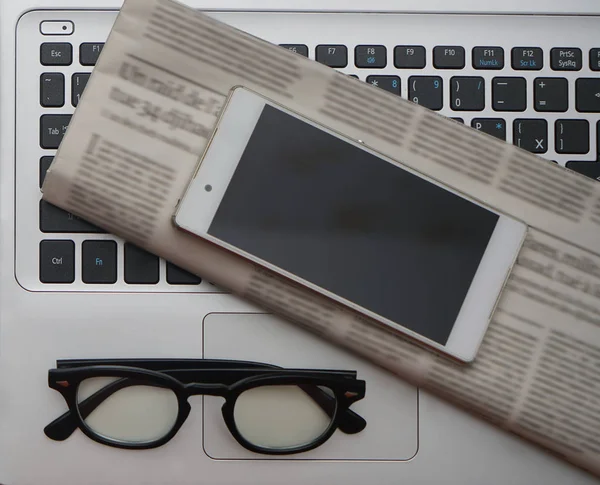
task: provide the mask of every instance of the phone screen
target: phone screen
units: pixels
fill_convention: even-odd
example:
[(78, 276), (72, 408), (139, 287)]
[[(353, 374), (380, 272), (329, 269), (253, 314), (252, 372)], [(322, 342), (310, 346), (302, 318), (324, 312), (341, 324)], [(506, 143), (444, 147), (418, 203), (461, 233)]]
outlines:
[(443, 345), (447, 342), (453, 326), (499, 218), (496, 214), (431, 183), (343, 140), (266, 104), (208, 230), (210, 235)]

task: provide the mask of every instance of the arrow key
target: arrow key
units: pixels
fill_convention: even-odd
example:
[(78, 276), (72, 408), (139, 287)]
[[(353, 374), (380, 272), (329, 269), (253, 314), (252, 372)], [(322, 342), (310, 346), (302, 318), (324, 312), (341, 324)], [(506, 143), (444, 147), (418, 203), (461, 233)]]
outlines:
[(483, 77), (451, 77), (451, 109), (457, 111), (482, 111), (485, 106), (485, 83)]
[(579, 78), (576, 82), (576, 108), (578, 112), (583, 112), (600, 113), (600, 78)]

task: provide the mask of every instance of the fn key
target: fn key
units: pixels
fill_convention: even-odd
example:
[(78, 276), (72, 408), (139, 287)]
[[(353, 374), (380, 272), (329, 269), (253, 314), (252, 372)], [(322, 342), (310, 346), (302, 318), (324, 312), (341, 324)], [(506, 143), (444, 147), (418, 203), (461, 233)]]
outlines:
[(112, 284), (116, 282), (117, 278), (117, 245), (115, 241), (105, 240), (88, 240), (83, 242), (82, 247), (82, 279), (84, 283), (93, 284)]
[(40, 242), (39, 267), (39, 278), (42, 283), (73, 283), (75, 274), (75, 246), (73, 241), (67, 240), (44, 240)]

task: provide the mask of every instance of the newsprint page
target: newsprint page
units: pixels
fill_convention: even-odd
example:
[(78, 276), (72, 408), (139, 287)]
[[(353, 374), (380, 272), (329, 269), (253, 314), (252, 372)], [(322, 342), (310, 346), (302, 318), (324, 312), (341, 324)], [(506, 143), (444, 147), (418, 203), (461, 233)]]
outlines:
[[(42, 189), (45, 199), (185, 268), (374, 361), (399, 376), (545, 448), (600, 477), (600, 184), (486, 135), (453, 122), (405, 100), (233, 28), (171, 0), (126, 0)], [(460, 365), (423, 349), (357, 314), (176, 228), (172, 221), (174, 210), (195, 170), (230, 90), (239, 84), (366, 145), (395, 160), (528, 224), (528, 235), (497, 308), (481, 349), (473, 365)]]

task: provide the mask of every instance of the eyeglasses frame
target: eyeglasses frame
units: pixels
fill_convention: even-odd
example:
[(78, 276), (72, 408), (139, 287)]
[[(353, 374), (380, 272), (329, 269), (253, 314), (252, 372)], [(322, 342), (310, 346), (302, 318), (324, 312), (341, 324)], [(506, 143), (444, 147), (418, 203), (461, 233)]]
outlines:
[[(341, 370), (286, 369), (268, 364), (244, 361), (198, 359), (94, 359), (90, 360), (58, 360), (56, 369), (50, 369), (48, 375), (48, 386), (60, 393), (66, 401), (69, 410), (46, 427), (43, 432), (53, 440), (65, 440), (77, 427), (93, 441), (117, 448), (140, 450), (156, 448), (164, 445), (175, 436), (189, 415), (191, 408), (187, 398), (197, 395), (220, 396), (226, 400), (222, 408), (223, 418), (228, 429), (239, 444), (250, 451), (270, 455), (284, 455), (305, 452), (323, 445), (338, 428), (345, 433), (352, 434), (362, 431), (366, 425), (366, 421), (348, 407), (365, 396), (365, 381), (356, 379), (356, 372)], [(80, 382), (93, 377), (113, 377), (138, 380), (145, 385), (154, 384), (173, 391), (178, 401), (178, 412), (176, 420), (169, 432), (157, 440), (140, 443), (128, 443), (106, 437), (92, 430), (85, 422), (86, 416), (81, 416), (81, 403), (76, 402)], [(234, 417), (235, 404), (239, 396), (247, 390), (267, 385), (297, 385), (306, 392), (330, 415), (331, 421), (328, 428), (312, 442), (294, 447), (277, 449), (258, 446), (245, 439), (237, 428)], [(332, 416), (327, 401), (331, 396), (323, 391), (315, 392), (317, 386), (329, 387), (335, 397), (336, 406)], [(103, 390), (120, 381), (114, 381), (87, 398), (92, 399)], [(208, 380), (219, 380), (222, 382), (198, 383), (198, 377)], [(94, 406), (90, 413), (104, 400)]]

